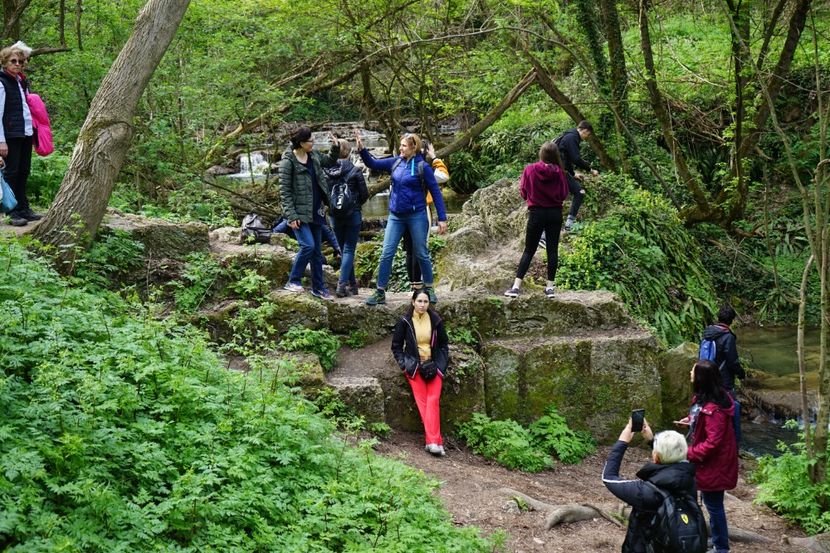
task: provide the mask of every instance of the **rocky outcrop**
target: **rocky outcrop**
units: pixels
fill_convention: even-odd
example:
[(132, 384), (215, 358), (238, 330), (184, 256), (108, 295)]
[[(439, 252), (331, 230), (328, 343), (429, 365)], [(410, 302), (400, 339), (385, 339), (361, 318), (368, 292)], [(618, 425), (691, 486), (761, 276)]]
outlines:
[[(691, 395), (690, 370), (697, 358), (699, 347), (695, 344), (686, 342), (668, 351), (661, 353), (659, 359), (659, 367), (661, 392), (664, 415), (662, 421), (663, 428), (672, 428), (672, 421), (680, 419), (688, 412)], [(651, 419), (656, 422), (660, 419)]]
[(145, 257), (153, 259), (173, 259), (180, 260), (184, 259), (190, 254), (196, 252), (207, 252), (209, 245), (209, 234), (207, 225), (195, 222), (172, 222), (160, 219), (146, 217), (139, 215), (125, 214), (113, 209), (109, 209), (101, 226), (101, 232), (120, 231), (125, 233), (134, 240), (143, 244)]

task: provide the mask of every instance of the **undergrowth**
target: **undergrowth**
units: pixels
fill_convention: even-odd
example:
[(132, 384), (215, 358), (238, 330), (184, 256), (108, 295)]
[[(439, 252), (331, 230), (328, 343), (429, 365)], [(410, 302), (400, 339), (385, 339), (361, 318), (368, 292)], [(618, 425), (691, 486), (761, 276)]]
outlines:
[(759, 485), (759, 492), (756, 498), (757, 503), (768, 505), (786, 519), (798, 525), (811, 535), (830, 532), (830, 511), (826, 507), (830, 502), (830, 480), (816, 485), (810, 481), (809, 472), (810, 462), (807, 457), (803, 440), (803, 433), (800, 441), (791, 446), (779, 441), (778, 448), (782, 455), (775, 457), (767, 455), (759, 459), (758, 468), (753, 475), (753, 480)]
[(41, 261), (31, 259), (15, 242), (0, 241), (4, 269), (0, 273), (0, 304), (7, 315), (0, 331), (0, 549), (12, 552), (65, 551), (376, 551), (489, 551), (492, 547), (471, 528), (456, 528), (433, 492), (437, 484), (401, 464), (375, 455), (368, 444), (355, 448), (332, 436), (333, 424), (318, 413), (317, 408), (279, 380), (278, 372), (251, 371), (247, 374), (223, 369), (200, 332), (169, 320), (157, 321), (141, 306), (129, 304), (108, 291), (93, 295), (62, 280)]
[(459, 426), (458, 433), (476, 453), (494, 460), (508, 468), (521, 470), (527, 472), (538, 472), (554, 466), (553, 455), (566, 464), (576, 464), (595, 451), (594, 441), (588, 433), (575, 431), (569, 428), (565, 419), (558, 412), (555, 406), (551, 404), (545, 415), (530, 425), (529, 429), (510, 419), (504, 420), (493, 420), (481, 413), (474, 413), (471, 420)]

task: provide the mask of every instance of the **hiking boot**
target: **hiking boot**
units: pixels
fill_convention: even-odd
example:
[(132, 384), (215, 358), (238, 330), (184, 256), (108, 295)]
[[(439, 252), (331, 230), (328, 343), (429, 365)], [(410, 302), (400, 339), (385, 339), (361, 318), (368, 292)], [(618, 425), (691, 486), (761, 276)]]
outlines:
[(349, 285), (349, 291), (351, 295), (358, 296), (359, 294), (359, 287), (357, 283), (353, 283)]
[(297, 293), (304, 292), (304, 287), (299, 284), (289, 282), (285, 285), (284, 285), (283, 289), (288, 291), (290, 292)]
[(519, 296), (520, 292), (518, 288), (511, 288), (504, 292), (504, 296), (512, 298), (516, 298)]
[(555, 294), (555, 289), (552, 287), (547, 287), (544, 292), (547, 298), (550, 299), (554, 298)]
[(575, 222), (575, 218), (571, 216), (568, 216), (565, 223), (564, 228), (564, 230), (569, 232), (572, 228), (572, 227)]
[(19, 227), (25, 226), (29, 223), (27, 220), (14, 214), (10, 213), (8, 216), (8, 224)]
[(14, 211), (14, 215), (20, 218), (24, 219), (28, 221), (33, 221), (42, 220), (43, 216), (35, 212), (29, 208), (22, 209), (18, 209)]
[(430, 305), (431, 304), (437, 304), (437, 297), (433, 287), (429, 286), (422, 289), (428, 296)]
[(335, 291), (335, 295), (339, 298), (343, 298), (349, 296), (350, 292), (345, 283), (338, 283), (337, 287)]
[(365, 301), (365, 304), (371, 306), (378, 305), (382, 305), (386, 303), (385, 295), (385, 291), (381, 289), (376, 289), (374, 293)]
[(311, 294), (313, 296), (326, 301), (333, 301), (334, 297), (326, 290), (312, 290)]

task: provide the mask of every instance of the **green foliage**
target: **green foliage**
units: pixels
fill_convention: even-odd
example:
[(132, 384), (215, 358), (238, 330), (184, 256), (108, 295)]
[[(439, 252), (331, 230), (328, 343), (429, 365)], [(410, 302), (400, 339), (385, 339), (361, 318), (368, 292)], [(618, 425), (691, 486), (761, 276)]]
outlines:
[(830, 531), (830, 512), (825, 508), (830, 500), (830, 480), (814, 485), (810, 479), (808, 473), (810, 465), (806, 454), (802, 436), (802, 441), (791, 446), (781, 442), (777, 445), (781, 455), (777, 457), (767, 455), (762, 457), (753, 478), (759, 484), (759, 492), (756, 498), (756, 502), (768, 505), (788, 520), (797, 524), (811, 535)]
[(176, 307), (184, 312), (193, 312), (202, 305), (222, 271), (221, 264), (207, 253), (195, 253), (188, 256), (186, 265), (182, 273), (182, 280), (177, 280), (172, 282)]
[(538, 472), (553, 466), (553, 460), (545, 453), (533, 447), (529, 432), (518, 423), (512, 420), (492, 420), (482, 413), (474, 413), (470, 421), (461, 424), (458, 429), (458, 433), (476, 453), (494, 460), (508, 468), (521, 470), (527, 472)]
[(366, 346), (369, 337), (366, 331), (361, 329), (357, 329), (349, 333), (348, 337), (344, 339), (344, 344), (348, 346), (353, 349), (360, 349)]
[(323, 368), (326, 372), (330, 371), (335, 365), (337, 352), (340, 347), (340, 342), (338, 338), (332, 334), (328, 329), (316, 330), (306, 328), (299, 326), (292, 326), (285, 334), (280, 342), (279, 347), (284, 350), (289, 351), (303, 351), (313, 353), (317, 356)]
[(134, 240), (124, 231), (117, 230), (97, 239), (85, 255), (83, 260), (76, 262), (76, 276), (81, 280), (95, 287), (106, 288), (113, 286), (113, 279), (117, 280), (124, 277), (141, 266), (143, 262), (144, 244)]
[(254, 269), (248, 269), (242, 270), (242, 274), (235, 279), (229, 287), (240, 296), (239, 297), (245, 299), (263, 297), (268, 290), (269, 286), (267, 278), (261, 275)]
[[(366, 284), (371, 282), (378, 269), (383, 243), (383, 236), (381, 235), (371, 241), (359, 243), (355, 259), (355, 275), (359, 282)], [(397, 292), (411, 290), (405, 262), (406, 258), (401, 240), (393, 262), (392, 270), (386, 291)], [(437, 255), (446, 245), (446, 239), (442, 236), (430, 234), (428, 238), (428, 248), (431, 260), (435, 260)]]
[(585, 224), (578, 235), (571, 239), (571, 252), (562, 259), (557, 277), (558, 285), (573, 289), (608, 289), (618, 294), (635, 316), (655, 327), (659, 336), (665, 343), (673, 345), (696, 335), (716, 301), (710, 277), (702, 263), (700, 246), (682, 224), (676, 212), (667, 201), (649, 192), (635, 188), (625, 179), (615, 180), (611, 174), (602, 178), (607, 191), (616, 182), (620, 187), (605, 218)]
[(171, 321), (157, 321), (139, 306), (129, 305), (110, 292), (92, 295), (61, 280), (43, 262), (30, 260), (20, 246), (3, 240), (0, 244), (5, 269), (0, 273), (0, 304), (8, 315), (0, 329), (0, 541), (6, 551), (310, 551), (414, 551), (490, 552), (491, 544), (476, 536), (476, 529), (456, 527), (432, 490), (438, 485), (400, 463), (374, 455), (368, 444), (355, 448), (333, 437), (333, 425), (318, 414), (316, 408), (274, 377), (270, 383), (254, 370), (247, 374), (224, 370), (200, 333)]
[(576, 431), (567, 426), (567, 422), (563, 416), (558, 413), (555, 405), (551, 405), (543, 416), (529, 426), (529, 430), (534, 444), (543, 450), (556, 455), (559, 460), (567, 464), (576, 464), (595, 451), (596, 447), (593, 439), (589, 433), (584, 431)]
[(27, 195), (32, 203), (44, 205), (49, 205), (57, 194), (68, 166), (69, 156), (56, 152), (47, 157), (33, 156), (32, 160), (31, 173), (27, 181)]

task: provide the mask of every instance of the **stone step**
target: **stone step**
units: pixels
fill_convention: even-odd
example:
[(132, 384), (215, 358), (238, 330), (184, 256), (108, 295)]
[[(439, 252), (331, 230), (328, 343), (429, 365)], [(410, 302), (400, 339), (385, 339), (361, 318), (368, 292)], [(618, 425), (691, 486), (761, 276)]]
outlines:
[(382, 422), (386, 421), (384, 405), (384, 392), (378, 379), (374, 377), (367, 376), (363, 377), (357, 376), (335, 376), (327, 379), (329, 385), (337, 391), (340, 398), (346, 405), (357, 413), (363, 416), (367, 423)]

